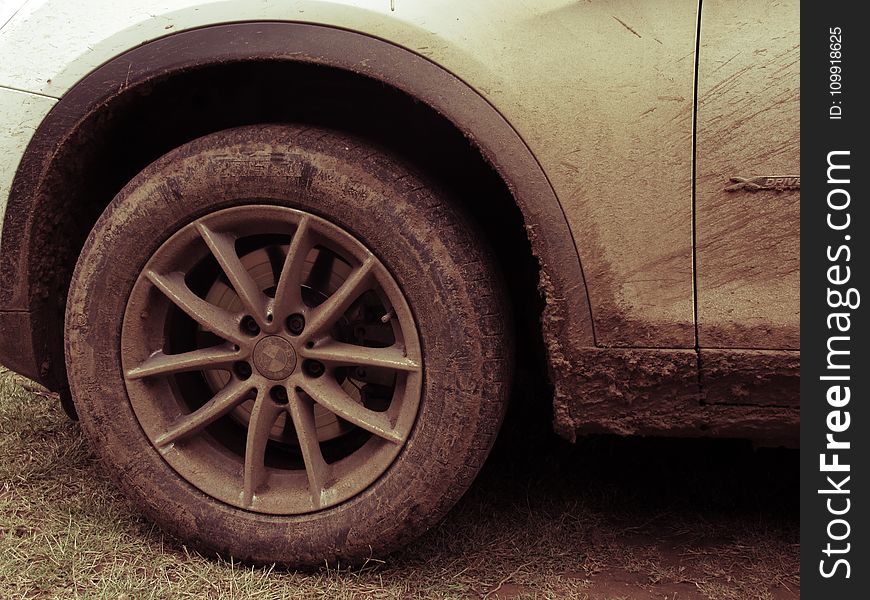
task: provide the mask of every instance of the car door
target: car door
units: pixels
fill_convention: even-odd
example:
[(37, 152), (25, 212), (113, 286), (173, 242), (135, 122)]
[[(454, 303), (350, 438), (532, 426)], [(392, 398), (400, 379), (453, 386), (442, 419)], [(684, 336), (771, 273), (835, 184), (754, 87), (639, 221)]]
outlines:
[[(702, 4), (697, 81), (696, 178), (696, 266), (698, 342), (701, 349), (701, 374), (713, 385), (729, 370), (734, 374), (764, 367), (766, 383), (776, 383), (787, 367), (796, 378), (799, 343), (800, 302), (799, 297), (800, 152), (799, 143), (800, 74), (799, 1), (706, 0)], [(708, 388), (708, 400), (736, 403), (796, 403), (796, 393), (772, 399), (758, 392), (752, 399), (752, 382), (735, 387), (733, 379), (717, 393)]]

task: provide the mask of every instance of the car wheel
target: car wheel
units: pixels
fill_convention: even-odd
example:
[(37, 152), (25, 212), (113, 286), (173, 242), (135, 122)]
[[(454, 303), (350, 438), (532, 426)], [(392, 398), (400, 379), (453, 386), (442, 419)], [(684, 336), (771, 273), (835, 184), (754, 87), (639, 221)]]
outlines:
[(501, 279), (479, 235), (453, 200), (390, 154), (355, 138), (327, 130), (276, 125), (239, 128), (210, 135), (174, 150), (143, 170), (111, 202), (87, 239), (72, 280), (67, 307), (66, 359), (71, 388), (84, 432), (95, 452), (131, 499), (169, 532), (199, 547), (256, 562), (276, 562), (298, 567), (353, 563), (394, 550), (436, 523), (468, 488), (492, 446), (504, 412), (512, 365), (512, 343)]

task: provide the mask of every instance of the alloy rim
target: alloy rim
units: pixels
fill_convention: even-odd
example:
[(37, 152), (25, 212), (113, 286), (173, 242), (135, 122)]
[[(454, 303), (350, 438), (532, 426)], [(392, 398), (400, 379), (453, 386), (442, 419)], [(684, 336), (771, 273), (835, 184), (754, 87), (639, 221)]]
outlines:
[(423, 364), (419, 337), (410, 307), (391, 273), (361, 242), (340, 227), (314, 215), (283, 207), (253, 204), (217, 211), (189, 224), (160, 246), (141, 272), (128, 301), (121, 336), (122, 367), (132, 408), (149, 441), (177, 473), (205, 494), (239, 508), (271, 514), (302, 514), (333, 506), (367, 489), (395, 460), (413, 430), (421, 399)]

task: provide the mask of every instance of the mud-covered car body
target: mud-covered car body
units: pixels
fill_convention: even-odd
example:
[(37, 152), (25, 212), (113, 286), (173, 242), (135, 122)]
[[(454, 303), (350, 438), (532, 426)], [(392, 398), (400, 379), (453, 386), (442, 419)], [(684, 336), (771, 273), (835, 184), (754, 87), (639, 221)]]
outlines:
[[(96, 217), (132, 175), (174, 146), (225, 127), (253, 122), (262, 99), (289, 94), (288, 77), (307, 87), (323, 69), (339, 78), (355, 102), (378, 105), (382, 94), (406, 97), (467, 140), (508, 189), (511, 204), (491, 210), (521, 212), (528, 246), (540, 268), (537, 286), (545, 304), (539, 324), (554, 389), (554, 424), (568, 439), (585, 432), (734, 436), (793, 442), (798, 430), (799, 304), (799, 47), (797, 2), (707, 1), (682, 0), (578, 2), (574, 0), (512, 1), (333, 0), (263, 1), (148, 0), (122, 5), (97, 0), (4, 2), (0, 26), (0, 362), (61, 392), (67, 387), (63, 353), (63, 307), (76, 258)], [(229, 110), (206, 109), (215, 100), (247, 106), (240, 124)], [(154, 126), (155, 112), (171, 117), (171, 125)], [(237, 91), (256, 88), (257, 100)]]

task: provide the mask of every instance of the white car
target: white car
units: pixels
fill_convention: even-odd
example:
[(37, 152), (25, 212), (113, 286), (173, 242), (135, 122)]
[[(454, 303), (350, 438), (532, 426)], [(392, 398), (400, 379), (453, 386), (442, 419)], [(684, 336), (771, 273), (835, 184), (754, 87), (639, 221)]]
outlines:
[(384, 555), (437, 523), (471, 484), (496, 439), (515, 370), (544, 365), (554, 393), (539, 403), (564, 438), (587, 433), (747, 437), (768, 443), (795, 443), (798, 431), (799, 303), (799, 13), (797, 1), (704, 0), (645, 1), (505, 0), (143, 0), (127, 3), (98, 0), (2, 0), (0, 20), (0, 362), (56, 391), (122, 489), (157, 523), (193, 544), (248, 560), (306, 567)]

